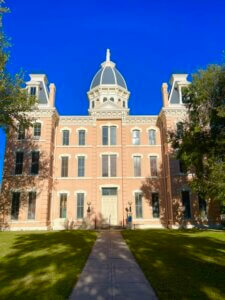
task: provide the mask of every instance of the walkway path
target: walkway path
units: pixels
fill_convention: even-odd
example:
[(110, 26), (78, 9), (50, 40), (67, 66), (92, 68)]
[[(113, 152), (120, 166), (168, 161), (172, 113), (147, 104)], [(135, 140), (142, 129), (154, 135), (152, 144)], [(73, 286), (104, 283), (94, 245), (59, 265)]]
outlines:
[(157, 298), (152, 288), (146, 279), (142, 271), (137, 264), (127, 245), (118, 231), (102, 231), (94, 246), (77, 283), (69, 299), (70, 300), (119, 300), (156, 300)]

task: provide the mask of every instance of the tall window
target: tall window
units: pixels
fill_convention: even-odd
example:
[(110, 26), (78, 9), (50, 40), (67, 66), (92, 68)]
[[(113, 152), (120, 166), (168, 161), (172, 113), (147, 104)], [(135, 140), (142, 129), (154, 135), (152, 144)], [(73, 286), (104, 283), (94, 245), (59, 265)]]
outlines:
[(35, 123), (33, 128), (34, 130), (34, 138), (40, 138), (41, 134), (41, 123)]
[(181, 160), (179, 160), (179, 165), (180, 173), (185, 173), (183, 174), (187, 173), (187, 169), (183, 161)]
[(29, 192), (28, 195), (28, 214), (27, 218), (30, 219), (35, 219), (36, 202), (36, 192)]
[(182, 191), (182, 204), (184, 208), (184, 218), (186, 219), (190, 219), (191, 217), (190, 201), (190, 196), (189, 191)]
[(154, 129), (150, 129), (149, 132), (149, 144), (151, 145), (155, 145), (156, 143), (156, 131)]
[(36, 87), (31, 87), (30, 90), (30, 95), (31, 95), (35, 96), (36, 94)]
[(113, 155), (102, 155), (102, 176), (105, 177), (116, 177), (117, 168), (116, 167), (116, 155), (112, 154)]
[(18, 131), (18, 140), (22, 140), (25, 139), (25, 130), (24, 126), (20, 125)]
[(116, 145), (116, 126), (103, 126), (102, 129), (102, 144), (105, 145)]
[(132, 131), (132, 144), (135, 145), (139, 145), (140, 143), (140, 130), (136, 130), (136, 129)]
[(67, 208), (67, 194), (65, 193), (61, 193), (60, 196), (60, 218), (66, 218)]
[(84, 193), (77, 193), (77, 219), (83, 219), (84, 215)]
[(18, 175), (22, 174), (23, 169), (23, 165), (24, 153), (19, 151), (17, 152), (16, 153), (16, 159), (15, 170), (15, 174)]
[(184, 137), (183, 136), (184, 131), (184, 127), (182, 122), (179, 122), (176, 124), (177, 128), (177, 136), (180, 138)]
[(151, 176), (157, 176), (157, 156), (150, 156), (150, 168)]
[(141, 218), (143, 217), (142, 202), (142, 197), (141, 193), (135, 193), (135, 204), (136, 218)]
[(36, 175), (39, 173), (39, 160), (40, 156), (39, 151), (32, 151), (31, 156), (31, 174)]
[(133, 157), (134, 169), (134, 176), (137, 177), (141, 176), (141, 156), (135, 156)]
[(198, 198), (199, 206), (199, 210), (201, 217), (206, 217), (207, 215), (207, 205), (206, 200), (199, 195)]
[(79, 145), (85, 145), (85, 130), (79, 130), (78, 135), (78, 141)]
[(123, 108), (127, 107), (126, 106), (126, 102), (124, 100), (123, 102)]
[(69, 130), (63, 130), (62, 133), (63, 134), (62, 139), (63, 137), (62, 144), (65, 145), (69, 145)]
[(66, 156), (62, 157), (61, 158), (61, 177), (68, 177), (68, 157)]
[(85, 175), (85, 157), (83, 156), (78, 156), (78, 177), (84, 177)]
[(11, 210), (11, 219), (14, 220), (18, 220), (19, 213), (20, 199), (20, 192), (13, 192), (12, 195)]
[(159, 218), (159, 212), (160, 214), (159, 205), (159, 197), (158, 193), (152, 193), (152, 210), (153, 218)]

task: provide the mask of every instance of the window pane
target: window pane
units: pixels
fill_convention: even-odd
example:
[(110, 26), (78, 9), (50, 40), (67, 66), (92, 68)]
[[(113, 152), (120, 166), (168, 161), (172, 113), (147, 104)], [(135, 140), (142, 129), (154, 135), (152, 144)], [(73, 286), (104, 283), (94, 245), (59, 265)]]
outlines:
[(11, 211), (11, 219), (14, 220), (18, 220), (19, 213), (20, 199), (20, 192), (13, 192), (12, 195)]
[(41, 135), (41, 123), (35, 123), (34, 126), (34, 137), (40, 137)]
[(36, 87), (31, 87), (30, 90), (30, 95), (36, 95)]
[(149, 144), (151, 145), (155, 145), (156, 143), (156, 131), (152, 129), (150, 130), (149, 131)]
[(63, 145), (69, 145), (69, 130), (63, 130)]
[(190, 198), (189, 191), (182, 191), (182, 202), (184, 209), (184, 218), (186, 219), (190, 219), (191, 217), (190, 202)]
[(142, 210), (142, 195), (139, 193), (135, 193), (135, 204), (136, 214), (136, 218), (141, 218), (143, 217)]
[(140, 143), (140, 131), (138, 130), (133, 130), (132, 133), (132, 144), (135, 145), (139, 145)]
[(85, 173), (85, 157), (81, 156), (79, 156), (78, 159), (78, 177), (82, 177), (86, 175), (84, 175)]
[(29, 192), (28, 197), (28, 219), (35, 219), (35, 215), (36, 203), (36, 192)]
[(201, 217), (206, 217), (207, 215), (207, 204), (205, 199), (200, 196), (198, 196), (199, 206), (199, 210)]
[(105, 196), (113, 195), (117, 195), (117, 188), (102, 188), (102, 195)]
[(150, 166), (151, 176), (157, 176), (157, 157), (155, 156), (150, 156)]
[(82, 219), (84, 215), (84, 193), (78, 193), (77, 196), (77, 217), (78, 219)]
[(134, 167), (134, 176), (136, 177), (141, 176), (141, 157), (139, 156), (135, 156), (133, 157)]
[(177, 125), (177, 134), (178, 138), (182, 138), (183, 134), (183, 123), (182, 122), (178, 122)]
[(102, 155), (102, 175), (103, 177), (107, 177), (109, 176), (108, 171), (108, 155)]
[(63, 193), (64, 194), (60, 194), (60, 218), (66, 218), (67, 202), (67, 194)]
[(116, 126), (111, 126), (110, 129), (110, 144), (112, 145), (116, 145)]
[(159, 218), (159, 198), (158, 193), (152, 193), (152, 208), (153, 218)]
[(79, 133), (79, 145), (85, 145), (85, 130), (80, 130)]
[(24, 153), (22, 152), (17, 152), (16, 154), (16, 158), (15, 173), (17, 175), (22, 174), (23, 168), (23, 163)]
[(18, 135), (18, 140), (22, 140), (25, 139), (25, 128), (21, 125), (19, 126)]
[(61, 160), (62, 158), (61, 165), (61, 177), (68, 177), (68, 157), (62, 157)]
[(111, 177), (116, 177), (116, 155), (110, 155), (110, 173)]
[(102, 144), (104, 145), (108, 145), (108, 126), (103, 126), (102, 129)]
[(37, 175), (39, 172), (39, 152), (37, 151), (33, 151), (31, 155), (31, 174)]

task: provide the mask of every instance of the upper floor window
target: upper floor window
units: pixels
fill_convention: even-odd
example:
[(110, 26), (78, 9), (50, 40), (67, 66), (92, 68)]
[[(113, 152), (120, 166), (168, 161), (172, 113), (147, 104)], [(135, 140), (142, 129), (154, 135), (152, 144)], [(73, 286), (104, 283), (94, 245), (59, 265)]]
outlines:
[(150, 170), (151, 176), (157, 176), (157, 156), (150, 156)]
[(136, 218), (142, 218), (143, 216), (142, 201), (142, 194), (138, 192), (136, 193), (135, 194), (135, 204)]
[(11, 219), (14, 220), (18, 220), (19, 213), (20, 201), (20, 192), (14, 192), (12, 193), (11, 210)]
[(105, 145), (116, 145), (116, 126), (103, 126), (102, 129), (102, 144)]
[(103, 102), (106, 102), (107, 100), (107, 98), (105, 96), (103, 99)]
[(24, 153), (20, 151), (16, 152), (16, 159), (15, 170), (15, 174), (18, 175), (22, 174), (23, 168)]
[(20, 125), (18, 131), (18, 140), (22, 140), (25, 139), (25, 129), (23, 125)]
[(41, 123), (37, 123), (39, 122), (35, 123), (33, 129), (34, 127), (34, 138), (40, 138), (41, 134)]
[(134, 176), (137, 177), (141, 176), (141, 156), (135, 156), (133, 157), (134, 169)]
[(78, 144), (81, 145), (85, 145), (85, 130), (79, 130), (78, 135)]
[(31, 156), (31, 174), (36, 175), (39, 173), (39, 159), (40, 155), (39, 151), (32, 151)]
[(116, 167), (116, 155), (114, 154), (110, 155), (102, 155), (102, 176), (105, 177), (116, 177), (117, 168)]
[(29, 192), (28, 195), (28, 213), (27, 218), (30, 219), (35, 219), (36, 202), (36, 192)]
[(112, 97), (111, 96), (110, 101), (114, 102), (114, 98)]
[(149, 144), (151, 145), (155, 145), (156, 143), (156, 130), (152, 129), (150, 129), (148, 133), (149, 133)]
[(78, 177), (84, 177), (85, 175), (85, 157), (83, 156), (78, 156)]
[(124, 100), (123, 102), (123, 108), (127, 107), (126, 106), (126, 102)]
[(83, 219), (84, 215), (84, 193), (77, 193), (77, 219)]
[(140, 143), (140, 130), (135, 129), (135, 130), (132, 131), (132, 144), (135, 145), (139, 145)]
[(93, 100), (92, 102), (92, 108), (96, 107), (95, 106), (95, 102)]
[(152, 210), (153, 218), (159, 218), (159, 212), (160, 214), (159, 205), (159, 197), (158, 193), (152, 193)]
[(69, 130), (63, 130), (62, 133), (63, 134), (62, 137), (62, 144), (65, 145), (69, 145)]
[(68, 156), (63, 156), (65, 157), (61, 157), (61, 177), (68, 177)]
[(30, 95), (35, 96), (36, 94), (36, 87), (31, 87), (30, 90)]
[(61, 193), (60, 196), (60, 218), (66, 218), (67, 210), (67, 194), (65, 193)]
[(182, 122), (179, 122), (176, 124), (177, 128), (177, 134), (178, 138), (182, 138), (183, 136), (184, 130), (184, 126)]
[(179, 169), (180, 173), (184, 173), (183, 174), (187, 173), (187, 169), (183, 161), (181, 160), (179, 160)]

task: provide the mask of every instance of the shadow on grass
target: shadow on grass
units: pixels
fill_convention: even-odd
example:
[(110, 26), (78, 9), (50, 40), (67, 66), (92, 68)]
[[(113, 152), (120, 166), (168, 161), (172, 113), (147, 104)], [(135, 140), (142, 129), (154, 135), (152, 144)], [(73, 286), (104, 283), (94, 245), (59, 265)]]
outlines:
[(142, 269), (158, 295), (159, 299), (225, 299), (225, 287), (224, 283), (225, 265), (225, 232), (189, 231), (150, 230), (141, 231), (124, 231), (123, 235), (126, 241), (133, 253)]
[(32, 233), (20, 233), (6, 232), (0, 233), (0, 239), (3, 240), (3, 247), (11, 240), (11, 244), (8, 249), (8, 253), (0, 259), (0, 299), (67, 299), (76, 281), (84, 266), (96, 238), (96, 233), (88, 231), (62, 231), (60, 232)]

